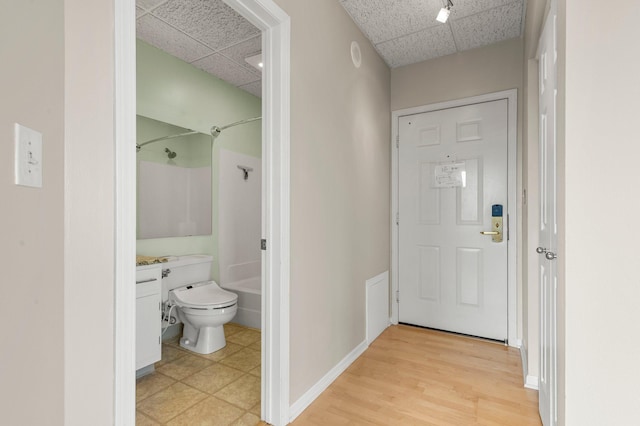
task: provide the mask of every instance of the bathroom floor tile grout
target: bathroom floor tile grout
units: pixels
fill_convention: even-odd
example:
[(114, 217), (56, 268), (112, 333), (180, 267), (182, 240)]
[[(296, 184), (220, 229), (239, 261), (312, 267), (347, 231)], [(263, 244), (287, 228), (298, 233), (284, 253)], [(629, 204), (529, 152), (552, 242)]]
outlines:
[[(253, 411), (260, 402), (252, 404), (248, 409), (217, 395), (221, 392), (246, 377), (259, 378), (259, 374), (252, 373), (260, 364), (247, 369), (246, 371), (221, 362), (246, 350), (259, 352), (255, 347), (256, 342), (260, 342), (260, 338), (245, 344), (231, 341), (227, 338), (249, 330), (260, 334), (259, 330), (231, 323), (228, 335), (225, 328), (226, 341), (241, 348), (216, 360), (212, 360), (206, 356), (188, 351), (180, 347), (178, 338), (162, 343), (183, 354), (168, 361), (158, 361), (159, 368), (173, 363), (189, 355), (205, 360), (207, 364), (199, 367), (180, 379), (175, 378), (156, 369), (153, 374), (168, 379), (166, 384), (141, 398), (136, 400), (136, 407), (153, 396), (158, 394), (179, 383), (200, 394), (205, 395), (191, 404), (184, 405), (174, 413), (170, 414), (172, 418), (166, 418), (163, 422), (147, 411), (136, 410), (141, 414), (161, 425), (165, 425), (182, 415), (192, 408), (210, 398), (216, 399), (241, 411), (240, 415), (230, 422), (235, 422), (247, 415), (256, 416)], [(211, 392), (200, 389), (185, 382), (199, 374), (204, 370), (217, 364), (236, 372), (240, 375)], [(138, 384), (145, 378), (138, 379)]]

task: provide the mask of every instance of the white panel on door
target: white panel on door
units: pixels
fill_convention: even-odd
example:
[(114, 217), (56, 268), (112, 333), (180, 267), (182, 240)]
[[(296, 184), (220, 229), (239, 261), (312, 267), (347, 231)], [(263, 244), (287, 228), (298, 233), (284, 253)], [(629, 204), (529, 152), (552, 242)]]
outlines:
[(540, 55), (539, 64), (539, 71), (540, 69), (539, 78), (539, 93), (542, 94), (544, 93), (546, 87), (547, 77), (547, 67), (546, 60), (547, 56), (545, 52)]
[(482, 177), (483, 176), (481, 159), (470, 159), (465, 161), (465, 171), (466, 181), (464, 186), (458, 188), (457, 217), (457, 222), (460, 226), (461, 224), (476, 225), (482, 223), (482, 202), (483, 197), (482, 190), (483, 186)]
[(418, 253), (420, 269), (419, 270), (418, 297), (423, 300), (438, 301), (440, 292), (440, 249), (436, 247), (418, 246)]
[[(545, 269), (544, 265), (540, 265), (539, 269), (540, 287), (540, 292), (542, 300), (544, 300), (548, 298), (547, 278), (548, 274), (545, 274)], [(542, 356), (540, 362), (540, 366), (539, 379), (542, 384), (547, 384), (548, 362), (548, 356)], [(540, 334), (540, 338), (541, 342), (546, 342), (548, 339), (547, 329), (548, 331), (547, 318), (543, 315), (540, 320), (541, 321)], [(543, 346), (545, 350), (549, 347)]]
[(440, 144), (440, 126), (431, 126), (425, 127), (420, 129), (419, 134), (419, 141), (417, 146), (431, 146)]
[[(547, 188), (547, 161), (542, 161), (540, 165), (540, 201), (539, 205), (540, 211), (540, 229), (541, 231), (545, 229), (548, 222), (547, 213), (547, 207), (546, 200), (548, 199)], [(547, 142), (546, 138), (547, 132), (547, 118), (546, 111), (540, 114), (540, 133), (539, 156), (540, 160), (546, 158), (546, 148)]]
[(482, 250), (475, 248), (457, 248), (457, 300), (459, 305), (463, 305), (479, 307), (481, 303), (482, 285), (483, 280), (482, 259)]
[(482, 120), (470, 120), (463, 122), (458, 122), (456, 126), (456, 136), (457, 142), (467, 142), (481, 140), (482, 138)]
[(433, 187), (433, 181), (434, 165), (431, 163), (422, 163), (420, 166), (419, 186), (418, 190), (419, 202), (418, 206), (419, 210), (418, 219), (420, 224), (436, 225), (440, 223), (440, 191)]

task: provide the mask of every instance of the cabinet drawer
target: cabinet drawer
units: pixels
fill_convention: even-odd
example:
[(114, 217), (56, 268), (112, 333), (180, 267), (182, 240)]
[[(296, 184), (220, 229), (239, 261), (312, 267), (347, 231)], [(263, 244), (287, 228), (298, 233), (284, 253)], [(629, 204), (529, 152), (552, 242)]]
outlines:
[(160, 293), (161, 287), (161, 273), (162, 269), (159, 267), (150, 269), (140, 270), (136, 271), (136, 296), (137, 298)]

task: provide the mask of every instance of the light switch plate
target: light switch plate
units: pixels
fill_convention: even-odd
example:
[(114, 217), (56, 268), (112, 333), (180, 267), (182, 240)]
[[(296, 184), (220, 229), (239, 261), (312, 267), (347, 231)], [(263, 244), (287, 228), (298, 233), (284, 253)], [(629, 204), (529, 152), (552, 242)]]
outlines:
[(15, 184), (25, 186), (42, 188), (42, 134), (36, 131), (16, 123), (14, 125), (15, 153)]

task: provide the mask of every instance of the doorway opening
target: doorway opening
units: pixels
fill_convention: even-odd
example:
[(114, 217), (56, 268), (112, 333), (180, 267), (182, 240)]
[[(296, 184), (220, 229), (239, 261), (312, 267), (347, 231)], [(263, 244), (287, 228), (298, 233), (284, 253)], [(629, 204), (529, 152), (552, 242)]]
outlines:
[[(262, 335), (262, 403), (261, 418), (274, 425), (286, 424), (288, 420), (289, 401), (288, 324), (289, 248), (289, 62), (290, 27), (289, 17), (271, 0), (228, 0), (224, 2), (262, 31), (262, 44), (266, 67), (263, 83), (262, 114), (263, 189), (262, 212), (262, 239), (266, 241), (266, 249), (262, 253), (262, 323), (264, 331)], [(114, 424), (135, 425), (135, 328), (130, 326), (135, 322), (135, 289), (133, 285), (135, 275), (136, 229), (135, 225), (136, 197), (135, 121), (136, 109), (135, 6), (127, 0), (115, 0), (115, 18), (116, 178), (116, 260), (115, 347)]]
[[(401, 318), (399, 316), (399, 298), (403, 297), (399, 292), (400, 241), (399, 228), (399, 222), (404, 219), (400, 214), (400, 201), (399, 186), (400, 180), (399, 147), (401, 118), (466, 106), (502, 100), (506, 100), (507, 120), (507, 170), (506, 174), (509, 185), (507, 192), (506, 210), (501, 215), (509, 226), (504, 226), (511, 231), (503, 239), (508, 240), (507, 257), (507, 328), (506, 337), (509, 344), (513, 346), (518, 346), (517, 331), (517, 287), (516, 273), (517, 221), (517, 190), (516, 186), (517, 146), (517, 90), (508, 90), (474, 97), (428, 105), (396, 111), (392, 112), (392, 135), (395, 147), (392, 151), (392, 247), (392, 294), (395, 296), (392, 303), (392, 323), (397, 324)], [(474, 120), (469, 119), (466, 124), (474, 124)], [(429, 134), (435, 135), (439, 132), (434, 131)], [(429, 254), (428, 248), (424, 251)], [(437, 130), (437, 125), (432, 127)]]

